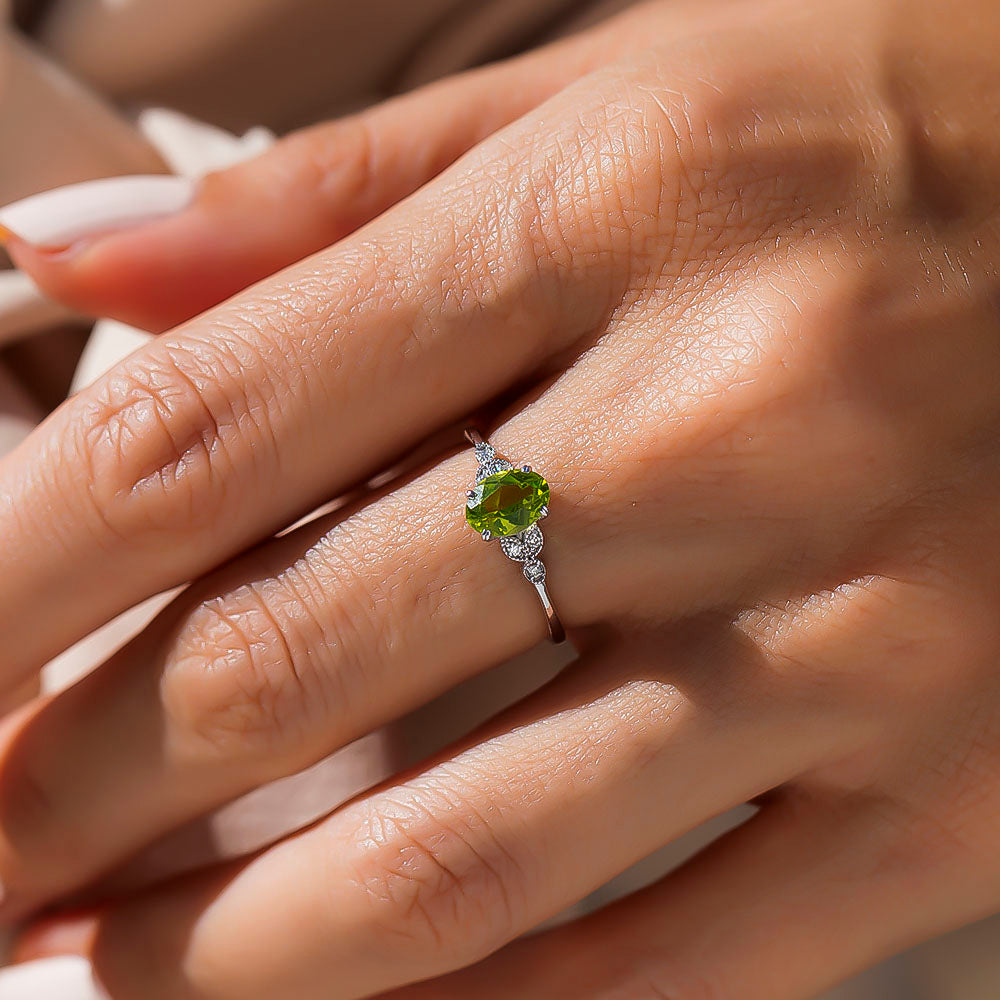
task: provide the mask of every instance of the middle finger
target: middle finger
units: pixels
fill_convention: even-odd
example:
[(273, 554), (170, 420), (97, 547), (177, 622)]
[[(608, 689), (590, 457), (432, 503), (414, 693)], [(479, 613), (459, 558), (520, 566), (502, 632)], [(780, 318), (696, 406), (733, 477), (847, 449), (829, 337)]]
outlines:
[[(587, 207), (570, 182), (587, 171), (568, 159), (577, 148), (555, 123), (542, 148), (525, 142), (516, 125), (416, 196), (346, 241), (147, 346), (62, 407), (13, 455), (0, 464), (0, 535), (4, 540), (4, 572), (0, 577), (0, 684), (12, 685), (83, 634), (149, 595), (190, 580), (384, 466), (403, 450), (537, 370), (548, 356), (595, 329), (623, 292), (629, 276), (611, 272), (616, 249), (629, 235), (629, 225)], [(556, 185), (549, 206), (540, 209), (531, 174), (542, 170)], [(577, 114), (564, 127), (579, 129)], [(100, 566), (100, 586), (90, 575)]]

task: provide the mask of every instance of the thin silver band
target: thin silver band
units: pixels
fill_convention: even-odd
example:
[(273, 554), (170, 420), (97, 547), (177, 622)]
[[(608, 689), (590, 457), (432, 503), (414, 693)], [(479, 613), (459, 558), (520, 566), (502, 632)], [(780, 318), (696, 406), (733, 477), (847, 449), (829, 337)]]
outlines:
[[(537, 556), (537, 551), (525, 556), (512, 554), (505, 545), (504, 551), (512, 560), (524, 563), (524, 574), (537, 592), (546, 616), (550, 640), (557, 645), (566, 639), (565, 629), (548, 593), (545, 582), (545, 567)], [(493, 449), (477, 430), (470, 427), (465, 430), (465, 437), (475, 447), (478, 459), (486, 452), (492, 456)], [(537, 549), (541, 549), (541, 529), (537, 523), (529, 530), (537, 536)]]

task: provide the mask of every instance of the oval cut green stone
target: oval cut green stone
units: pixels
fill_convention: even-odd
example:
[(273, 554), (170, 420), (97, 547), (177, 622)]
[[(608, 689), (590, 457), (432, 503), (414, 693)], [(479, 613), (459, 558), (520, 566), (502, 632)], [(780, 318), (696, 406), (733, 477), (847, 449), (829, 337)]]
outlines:
[(509, 536), (525, 530), (538, 520), (542, 510), (549, 503), (550, 491), (546, 480), (536, 473), (517, 470), (509, 470), (491, 475), (476, 484), (467, 502), (466, 520), (478, 532), (489, 531), (494, 536)]

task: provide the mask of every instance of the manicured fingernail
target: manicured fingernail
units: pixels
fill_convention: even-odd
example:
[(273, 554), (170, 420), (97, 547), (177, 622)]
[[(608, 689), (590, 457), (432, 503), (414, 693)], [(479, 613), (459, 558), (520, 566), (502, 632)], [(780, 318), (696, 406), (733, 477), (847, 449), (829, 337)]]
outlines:
[(63, 248), (82, 238), (137, 225), (181, 210), (191, 201), (196, 185), (192, 179), (166, 175), (136, 175), (95, 180), (46, 191), (0, 208), (0, 240), (15, 238), (40, 248)]
[(110, 1000), (106, 993), (96, 984), (89, 961), (78, 957), (61, 957), (13, 966), (0, 970), (0, 1000)]

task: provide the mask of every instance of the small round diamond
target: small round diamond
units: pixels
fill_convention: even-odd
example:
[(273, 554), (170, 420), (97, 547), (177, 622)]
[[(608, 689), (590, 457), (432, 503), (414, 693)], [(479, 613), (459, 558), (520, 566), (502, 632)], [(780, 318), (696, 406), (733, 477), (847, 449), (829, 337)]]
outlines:
[(534, 559), (525, 563), (523, 570), (525, 577), (532, 583), (542, 583), (545, 579), (546, 573), (544, 564), (538, 560)]
[(479, 467), (477, 474), (477, 482), (497, 473), (503, 472), (513, 469), (512, 463), (505, 459), (499, 458), (492, 458), (483, 462)]
[(535, 558), (542, 549), (543, 541), (542, 530), (535, 524), (526, 530), (517, 534), (503, 537), (499, 541), (504, 552), (509, 558), (522, 562)]

